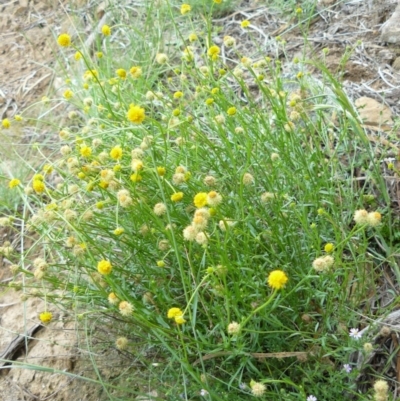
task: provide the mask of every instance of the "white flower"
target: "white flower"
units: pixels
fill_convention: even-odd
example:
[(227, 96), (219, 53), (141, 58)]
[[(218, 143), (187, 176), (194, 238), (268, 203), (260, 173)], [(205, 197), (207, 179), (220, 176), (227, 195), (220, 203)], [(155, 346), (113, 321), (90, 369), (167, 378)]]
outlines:
[(350, 373), (352, 370), (352, 368), (350, 364), (345, 364), (343, 365), (343, 369), (344, 369), (346, 373)]
[(205, 396), (209, 394), (209, 392), (207, 390), (203, 389), (201, 389), (200, 394), (201, 396)]
[(358, 331), (360, 330), (356, 328), (352, 328), (351, 330), (350, 328), (350, 334), (349, 332), (350, 337), (355, 339), (356, 340), (360, 339), (362, 336), (362, 334)]
[(306, 400), (309, 401), (317, 401), (317, 398), (315, 396), (311, 395), (309, 396), (308, 396)]

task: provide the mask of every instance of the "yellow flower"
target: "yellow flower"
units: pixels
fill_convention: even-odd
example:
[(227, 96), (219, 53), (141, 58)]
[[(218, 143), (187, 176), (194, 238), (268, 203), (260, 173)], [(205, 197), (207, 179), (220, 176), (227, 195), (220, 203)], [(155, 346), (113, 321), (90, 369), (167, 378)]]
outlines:
[(250, 26), (250, 22), (247, 20), (243, 20), (241, 23), (241, 27), (244, 28), (246, 28)]
[(167, 317), (170, 319), (172, 319), (183, 314), (183, 313), (180, 308), (173, 307), (168, 310)]
[(379, 212), (375, 211), (376, 212), (372, 212), (368, 213), (367, 220), (369, 226), (374, 227), (378, 226), (381, 222), (381, 218), (382, 218), (381, 214)]
[(186, 322), (186, 321), (183, 317), (183, 313), (181, 310), (181, 309), (175, 307), (169, 309), (167, 315), (169, 319), (174, 319), (177, 324), (182, 324)]
[(47, 312), (47, 311), (39, 314), (39, 318), (42, 323), (47, 324), (51, 321), (53, 316), (51, 312)]
[(138, 173), (134, 173), (130, 176), (130, 180), (135, 183), (139, 182), (141, 181), (143, 177)]
[(158, 262), (157, 260), (157, 266), (163, 268), (161, 267), (165, 267), (165, 262), (163, 260), (159, 260)]
[(183, 97), (183, 92), (179, 91), (178, 91), (174, 93), (173, 96), (175, 99), (178, 99)]
[(121, 79), (126, 79), (127, 72), (125, 71), (127, 70), (122, 69), (118, 69), (117, 68), (116, 73)]
[(139, 124), (143, 122), (145, 118), (145, 110), (139, 106), (137, 106), (131, 105), (131, 106), (127, 113), (127, 119), (133, 123), (138, 124)]
[(66, 89), (68, 90), (65, 90), (64, 95), (63, 93), (64, 98), (68, 99), (72, 98), (74, 94), (73, 93), (70, 89)]
[(87, 157), (91, 156), (92, 151), (91, 147), (90, 147), (86, 145), (82, 145), (80, 148), (80, 153), (83, 157)]
[(11, 124), (9, 119), (7, 118), (6, 118), (2, 120), (2, 127), (6, 129), (10, 128)]
[(334, 245), (332, 243), (328, 243), (326, 244), (325, 244), (324, 248), (325, 252), (329, 253), (333, 252), (334, 248)]
[(110, 153), (110, 157), (116, 160), (117, 160), (121, 159), (123, 152), (121, 147), (119, 146), (115, 146), (115, 147), (111, 149)]
[(44, 192), (46, 188), (44, 182), (40, 180), (34, 180), (32, 184), (32, 187), (36, 193), (42, 193)]
[(137, 79), (138, 78), (142, 75), (142, 71), (141, 67), (137, 66), (132, 66), (130, 70), (130, 74), (131, 74), (133, 78)]
[(22, 116), (18, 115), (15, 115), (14, 118), (16, 121), (22, 121), (23, 120)]
[(214, 61), (217, 58), (220, 52), (220, 48), (216, 45), (214, 45), (209, 48), (207, 53), (209, 57), (211, 57)]
[(103, 25), (101, 29), (101, 33), (102, 32), (104, 36), (109, 36), (111, 33), (111, 28), (107, 25)]
[(176, 202), (178, 202), (182, 200), (184, 195), (183, 192), (178, 192), (171, 195), (171, 201)]
[(157, 167), (157, 174), (160, 176), (164, 176), (166, 173), (166, 168), (164, 167)]
[(283, 288), (287, 282), (288, 280), (286, 273), (281, 270), (274, 270), (269, 274), (268, 279), (268, 285), (272, 288), (278, 290)]
[(74, 58), (77, 62), (78, 61), (82, 59), (82, 54), (80, 52), (76, 52), (74, 56)]
[(124, 233), (125, 229), (124, 231), (124, 228), (120, 227), (118, 227), (114, 230), (113, 234), (118, 236)]
[(236, 114), (236, 108), (234, 107), (230, 107), (229, 109), (228, 107), (227, 114), (230, 116), (232, 116)]
[(190, 42), (193, 42), (197, 40), (198, 38), (196, 34), (195, 33), (191, 33), (188, 38)]
[(180, 9), (182, 15), (184, 15), (190, 12), (191, 10), (191, 6), (188, 4), (182, 4), (181, 9), (181, 11)]
[(18, 186), (21, 183), (19, 179), (15, 178), (14, 178), (9, 181), (9, 185), (8, 185), (10, 189), (11, 189)]
[(207, 205), (207, 197), (208, 197), (207, 193), (203, 192), (196, 194), (194, 198), (194, 203), (197, 208), (199, 208), (203, 207)]
[(103, 52), (97, 52), (96, 55), (96, 57), (100, 59), (101, 58), (103, 57)]
[(102, 260), (98, 262), (97, 269), (99, 273), (103, 275), (107, 275), (111, 273), (112, 269), (112, 267), (111, 263), (107, 260)]
[(71, 39), (70, 35), (64, 33), (64, 34), (59, 35), (58, 39), (57, 40), (58, 45), (60, 45), (62, 47), (67, 47), (71, 45)]
[(223, 3), (222, 2), (222, 0), (214, 0), (214, 3), (219, 4)]

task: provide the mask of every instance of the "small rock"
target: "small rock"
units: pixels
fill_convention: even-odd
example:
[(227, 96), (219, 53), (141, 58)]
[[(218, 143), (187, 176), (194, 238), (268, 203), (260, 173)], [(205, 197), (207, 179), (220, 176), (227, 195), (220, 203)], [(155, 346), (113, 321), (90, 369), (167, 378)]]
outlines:
[(400, 57), (397, 57), (393, 63), (392, 65), (393, 69), (398, 70), (396, 71), (400, 71)]
[(392, 43), (400, 43), (400, 3), (396, 8), (393, 14), (385, 23), (382, 27), (381, 40), (385, 42)]

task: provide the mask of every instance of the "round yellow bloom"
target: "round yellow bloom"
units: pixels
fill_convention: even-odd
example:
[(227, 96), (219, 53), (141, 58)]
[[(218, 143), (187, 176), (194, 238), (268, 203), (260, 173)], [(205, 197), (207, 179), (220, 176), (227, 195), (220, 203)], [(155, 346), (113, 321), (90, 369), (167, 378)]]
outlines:
[(179, 91), (178, 91), (174, 93), (173, 96), (175, 99), (178, 99), (183, 97), (183, 92)]
[(183, 192), (178, 192), (171, 195), (171, 201), (176, 202), (178, 202), (182, 200), (184, 195)]
[(68, 90), (65, 90), (64, 95), (63, 93), (64, 98), (69, 99), (71, 99), (72, 98), (74, 94), (73, 93), (70, 89), (66, 89)]
[(157, 167), (157, 174), (160, 176), (164, 176), (166, 173), (166, 168), (164, 167)]
[(129, 340), (125, 337), (118, 337), (115, 343), (117, 349), (121, 350), (125, 350), (127, 348)]
[(203, 207), (207, 205), (207, 202), (208, 194), (204, 192), (202, 192), (197, 194), (196, 194), (194, 198), (194, 203), (197, 208), (199, 208)]
[(118, 69), (117, 68), (116, 73), (121, 79), (126, 79), (127, 74), (126, 70), (122, 69)]
[(113, 233), (118, 236), (124, 233), (125, 229), (124, 231), (124, 228), (120, 227), (117, 227), (114, 231)]
[(334, 248), (334, 245), (332, 243), (328, 243), (326, 244), (325, 244), (324, 248), (325, 252), (329, 253), (333, 252)]
[(111, 149), (110, 153), (110, 157), (116, 160), (117, 160), (121, 159), (123, 152), (121, 147), (119, 146), (115, 146), (115, 147)]
[(51, 321), (53, 316), (51, 312), (47, 312), (47, 311), (39, 314), (39, 318), (42, 323), (47, 324)]
[(129, 109), (127, 113), (127, 119), (133, 123), (138, 124), (142, 123), (144, 121), (145, 117), (145, 110), (139, 106), (134, 106), (132, 105)]
[(8, 185), (10, 189), (11, 189), (18, 186), (21, 183), (19, 179), (15, 178), (14, 178), (9, 181), (9, 185)]
[(220, 48), (216, 45), (214, 45), (209, 48), (207, 53), (208, 55), (209, 56), (214, 59), (220, 54)]
[(177, 323), (179, 325), (183, 324), (187, 321), (182, 317), (184, 316), (181, 315), (177, 316), (174, 318), (176, 324)]
[(190, 12), (191, 10), (191, 6), (188, 4), (182, 4), (181, 9), (181, 11), (180, 9), (182, 15), (184, 15)]
[(130, 176), (130, 180), (135, 183), (142, 181), (143, 177), (138, 173), (134, 173)]
[(101, 29), (102, 34), (105, 36), (109, 36), (111, 33), (111, 28), (107, 25), (103, 25)]
[(111, 263), (107, 260), (102, 260), (98, 262), (97, 269), (99, 273), (103, 275), (107, 275), (111, 273), (112, 269), (112, 267)]
[(231, 116), (235, 115), (237, 111), (235, 107), (230, 107), (229, 109), (228, 107), (227, 113), (230, 117)]
[(91, 147), (90, 147), (86, 145), (82, 145), (80, 149), (80, 153), (83, 157), (87, 157), (91, 156), (92, 151)]
[(161, 267), (165, 267), (165, 262), (163, 260), (159, 260), (158, 262), (157, 260), (157, 266), (163, 268)]
[(241, 27), (244, 28), (246, 28), (250, 26), (250, 21), (246, 20), (243, 20), (241, 23)]
[(71, 45), (71, 39), (70, 35), (64, 33), (64, 34), (59, 35), (58, 39), (57, 40), (58, 45), (62, 47), (67, 47)]
[(6, 129), (10, 128), (11, 124), (9, 120), (9, 119), (6, 118), (2, 120), (2, 127)]
[(183, 313), (180, 308), (173, 307), (168, 310), (167, 317), (170, 319), (175, 318), (175, 317), (183, 314)]
[(40, 180), (34, 180), (32, 184), (32, 186), (33, 190), (37, 193), (42, 193), (44, 192), (46, 188), (44, 182)]
[(14, 118), (16, 121), (22, 121), (23, 119), (24, 118), (20, 115), (15, 115)]
[(138, 78), (142, 75), (142, 71), (141, 67), (137, 66), (132, 66), (130, 70), (130, 74), (131, 74), (133, 78), (137, 79)]
[(194, 33), (191, 33), (188, 38), (190, 42), (194, 42), (194, 41), (198, 40), (198, 36)]
[(77, 62), (78, 61), (82, 59), (82, 54), (80, 52), (76, 52), (74, 56), (74, 58)]
[(281, 270), (274, 270), (269, 274), (268, 279), (268, 284), (271, 288), (276, 289), (278, 290), (283, 288), (287, 282), (288, 280), (286, 273)]

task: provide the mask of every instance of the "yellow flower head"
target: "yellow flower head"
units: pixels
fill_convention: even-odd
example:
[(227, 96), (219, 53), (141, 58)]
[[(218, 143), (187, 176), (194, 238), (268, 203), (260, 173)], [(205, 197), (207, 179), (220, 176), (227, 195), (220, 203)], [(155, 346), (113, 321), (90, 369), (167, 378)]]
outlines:
[(6, 118), (2, 120), (2, 127), (6, 129), (10, 128), (11, 124), (9, 119)]
[(193, 33), (191, 33), (188, 38), (190, 42), (194, 42), (194, 41), (198, 40), (198, 38), (197, 34)]
[(51, 312), (46, 311), (39, 314), (39, 318), (42, 323), (47, 324), (51, 321), (53, 316)]
[(121, 79), (126, 79), (127, 74), (126, 70), (121, 68), (122, 69), (118, 69), (117, 68), (116, 73)]
[(269, 274), (268, 279), (268, 285), (272, 288), (278, 290), (283, 288), (287, 282), (288, 280), (286, 273), (281, 270), (274, 270)]
[(70, 99), (72, 98), (74, 94), (73, 93), (70, 89), (69, 89), (65, 90), (65, 91), (63, 95), (65, 99)]
[(194, 198), (194, 203), (197, 208), (201, 208), (207, 205), (207, 200), (208, 194), (204, 192), (203, 192), (196, 194)]
[(34, 180), (32, 184), (32, 187), (35, 192), (39, 194), (39, 193), (43, 193), (45, 191), (46, 187), (43, 181), (39, 180)]
[(332, 243), (328, 243), (326, 244), (325, 244), (324, 248), (325, 252), (329, 253), (333, 252), (334, 248), (334, 245)]
[(174, 93), (173, 96), (175, 99), (179, 99), (183, 97), (183, 92), (179, 91), (178, 91)]
[(58, 45), (62, 47), (67, 47), (71, 45), (71, 39), (70, 35), (64, 33), (64, 34), (59, 35), (58, 39), (57, 40)]
[(132, 66), (130, 70), (130, 74), (131, 74), (133, 78), (137, 79), (138, 78), (142, 75), (142, 71), (141, 67), (137, 66)]
[(243, 20), (241, 23), (241, 27), (244, 28), (246, 28), (250, 26), (250, 21), (246, 20)]
[(175, 318), (175, 317), (183, 314), (183, 313), (180, 308), (175, 307), (168, 309), (167, 317), (170, 319)]
[(112, 269), (112, 267), (111, 263), (107, 260), (102, 260), (98, 262), (97, 269), (99, 273), (103, 275), (107, 275), (111, 273)]
[(77, 62), (78, 61), (82, 59), (82, 54), (80, 52), (76, 52), (74, 56), (74, 58)]
[(228, 107), (227, 113), (230, 117), (231, 116), (235, 115), (237, 111), (235, 107), (230, 107), (229, 109)]
[(117, 296), (114, 292), (111, 292), (108, 296), (108, 300), (110, 304), (115, 305), (119, 303), (119, 300)]
[(81, 156), (86, 157), (92, 156), (91, 155), (92, 151), (91, 147), (90, 147), (86, 145), (82, 145), (80, 148), (80, 152)]
[(178, 192), (171, 195), (171, 201), (176, 202), (178, 202), (182, 200), (184, 195), (183, 192)]
[(139, 106), (137, 106), (131, 105), (127, 113), (127, 119), (133, 123), (138, 124), (142, 123), (144, 121), (145, 117), (145, 110)]
[(182, 15), (184, 15), (190, 12), (191, 10), (191, 6), (188, 4), (182, 4), (181, 8), (180, 10)]
[(216, 45), (214, 45), (209, 48), (207, 53), (209, 57), (211, 57), (214, 61), (217, 58), (220, 53), (220, 48)]
[(111, 149), (110, 153), (110, 157), (114, 159), (114, 160), (118, 160), (121, 159), (123, 152), (121, 147), (119, 146), (115, 146), (115, 147)]
[(107, 25), (103, 25), (101, 29), (102, 34), (105, 36), (109, 36), (111, 33), (111, 28)]
[(159, 166), (156, 170), (157, 170), (157, 174), (160, 176), (164, 176), (166, 173), (166, 168), (164, 167)]
[(10, 189), (11, 189), (18, 186), (21, 183), (19, 179), (15, 178), (14, 178), (9, 181), (9, 185), (8, 185)]
[(114, 231), (113, 233), (118, 236), (123, 234), (125, 230), (123, 230), (125, 229), (121, 227), (117, 227)]
[(181, 310), (181, 309), (175, 307), (169, 309), (167, 315), (169, 319), (174, 319), (177, 324), (179, 325), (185, 323), (186, 321), (183, 317), (183, 313)]

